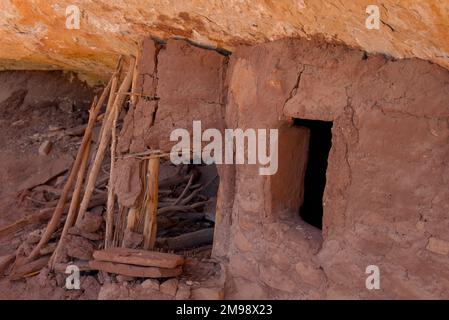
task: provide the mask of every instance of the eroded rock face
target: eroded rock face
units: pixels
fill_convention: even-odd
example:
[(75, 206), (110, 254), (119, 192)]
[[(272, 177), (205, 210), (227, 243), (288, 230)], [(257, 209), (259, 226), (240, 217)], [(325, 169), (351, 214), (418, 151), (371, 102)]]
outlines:
[[(114, 66), (117, 54), (128, 54), (137, 52), (137, 41), (149, 35), (165, 38), (175, 36), (184, 37), (203, 45), (233, 50), (238, 44), (253, 44), (289, 37), (321, 35), (329, 40), (340, 41), (352, 47), (358, 47), (370, 52), (378, 52), (398, 57), (417, 57), (435, 62), (449, 68), (449, 38), (446, 33), (449, 28), (449, 3), (444, 1), (423, 0), (414, 2), (386, 0), (379, 6), (382, 22), (379, 30), (368, 30), (365, 26), (366, 12), (366, 1), (358, 0), (329, 4), (322, 1), (298, 0), (211, 1), (197, 0), (173, 1), (158, 0), (150, 1), (133, 1), (105, 0), (93, 1), (81, 0), (74, 2), (70, 0), (3, 0), (0, 4), (0, 66), (7, 68), (50, 68), (75, 70), (97, 79), (106, 77)], [(66, 30), (66, 7), (75, 3), (81, 12), (80, 30)]]

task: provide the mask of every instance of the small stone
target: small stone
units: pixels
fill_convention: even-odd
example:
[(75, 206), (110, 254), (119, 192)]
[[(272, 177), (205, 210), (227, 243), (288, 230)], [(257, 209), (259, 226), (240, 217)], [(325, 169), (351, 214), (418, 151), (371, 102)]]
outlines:
[(425, 229), (425, 223), (422, 221), (418, 221), (416, 225), (416, 228), (420, 231), (424, 231)]
[(98, 298), (98, 294), (100, 289), (100, 285), (96, 278), (92, 276), (86, 276), (88, 277), (83, 277), (81, 280), (81, 289), (83, 290), (83, 294), (82, 299), (87, 300), (95, 300)]
[(189, 280), (187, 280), (186, 283), (188, 286), (192, 286), (193, 284), (193, 282)]
[(438, 239), (434, 237), (431, 237), (426, 247), (426, 249), (434, 253), (442, 255), (448, 255), (449, 253), (449, 242), (444, 240)]
[(98, 214), (98, 212), (94, 212), (90, 211), (92, 212), (86, 212), (82, 219), (78, 225), (79, 230), (89, 233), (93, 233), (99, 230), (103, 222), (103, 218), (101, 214), (102, 213)]
[(190, 298), (191, 292), (191, 287), (186, 284), (182, 283), (181, 282), (178, 286), (178, 289), (175, 298), (177, 300), (187, 300)]
[(160, 286), (160, 291), (165, 294), (172, 295), (170, 296), (175, 296), (178, 288), (178, 280), (175, 278), (164, 281)]
[(39, 148), (39, 155), (43, 155), (44, 156), (49, 154), (52, 148), (52, 142), (51, 142), (47, 140), (43, 142)]
[(107, 283), (102, 286), (101, 285), (100, 291), (98, 295), (98, 300), (113, 300), (122, 299), (120, 300), (127, 299), (129, 296), (129, 290), (126, 286), (114, 283)]
[(158, 291), (160, 287), (159, 281), (156, 279), (148, 279), (143, 282), (142, 282), (141, 286), (145, 289), (149, 289), (156, 290)]
[(92, 256), (94, 250), (94, 247), (92, 243), (84, 238), (78, 236), (74, 236), (68, 235), (67, 238), (67, 242), (66, 246), (67, 254), (68, 256), (82, 260), (89, 260), (93, 257)]

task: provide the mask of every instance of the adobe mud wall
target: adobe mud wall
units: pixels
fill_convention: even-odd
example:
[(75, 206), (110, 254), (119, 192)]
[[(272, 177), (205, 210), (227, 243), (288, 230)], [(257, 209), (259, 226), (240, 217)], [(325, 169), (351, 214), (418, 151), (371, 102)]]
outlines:
[[(220, 183), (216, 215), (214, 254), (226, 267), (226, 298), (293, 298), (297, 299), (368, 298), (449, 298), (449, 237), (445, 231), (448, 227), (449, 183), (449, 71), (420, 60), (390, 60), (381, 56), (368, 56), (363, 52), (317, 41), (297, 40), (283, 40), (251, 47), (239, 47), (229, 59), (216, 52), (197, 48), (178, 41), (169, 41), (164, 47), (147, 40), (143, 52), (145, 66), (140, 65), (143, 76), (142, 92), (145, 97), (130, 107), (120, 139), (121, 153), (138, 152), (150, 147), (170, 150), (169, 135), (173, 128), (190, 128), (193, 120), (202, 120), (205, 128), (254, 128), (279, 129), (279, 170), (274, 176), (260, 176), (256, 165), (219, 165)], [(322, 231), (302, 221), (298, 212), (303, 199), (302, 185), (307, 158), (309, 131), (293, 125), (293, 118), (333, 121), (332, 142), (328, 162)], [(367, 290), (365, 268), (370, 265), (378, 265), (381, 276), (380, 290)], [(140, 193), (137, 189), (118, 188), (124, 205), (130, 206)], [(138, 164), (126, 159), (121, 165), (126, 167), (129, 177)]]

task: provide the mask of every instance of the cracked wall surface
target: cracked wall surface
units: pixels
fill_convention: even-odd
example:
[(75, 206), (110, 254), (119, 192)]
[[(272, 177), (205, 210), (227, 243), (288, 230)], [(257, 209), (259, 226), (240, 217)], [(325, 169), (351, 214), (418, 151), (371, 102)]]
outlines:
[[(379, 4), (381, 25), (379, 30), (369, 30), (365, 27), (366, 7), (373, 2), (365, 0), (343, 1), (294, 0), (258, 0), (248, 1), (236, 0), (222, 1), (186, 0), (182, 1), (156, 0), (137, 1), (101, 0), (97, 1), (77, 0), (1, 0), (0, 5), (0, 66), (9, 69), (62, 69), (79, 71), (93, 79), (104, 79), (112, 72), (118, 54), (136, 54), (138, 41), (150, 35), (165, 39), (172, 37), (181, 37), (209, 47), (217, 47), (232, 51), (239, 45), (261, 43), (289, 37), (309, 37), (319, 35), (332, 42), (342, 42), (351, 47), (360, 48), (369, 52), (383, 53), (398, 58), (416, 57), (435, 62), (445, 67), (449, 67), (449, 39), (447, 32), (449, 25), (449, 3), (444, 1), (425, 0), (421, 1), (402, 1), (385, 0)], [(66, 30), (66, 7), (73, 4), (79, 7), (81, 14), (79, 30)]]
[[(282, 207), (285, 198), (277, 196), (279, 188), (292, 190), (303, 172), (296, 170), (299, 161), (285, 161), (276, 175), (269, 177), (258, 176), (256, 168), (249, 166), (236, 166), (234, 176), (226, 183), (226, 177), (221, 177), (221, 183), (235, 185), (233, 207), (224, 213), (231, 215), (229, 250), (225, 255), (229, 260), (227, 296), (233, 298), (365, 298), (448, 298), (449, 239), (447, 235), (449, 198), (448, 181), (449, 141), (449, 71), (417, 59), (395, 61), (381, 56), (366, 56), (363, 52), (317, 41), (297, 40), (284, 40), (236, 50), (230, 61), (226, 127), (257, 128), (280, 128), (280, 142), (301, 153), (298, 145), (301, 135), (292, 124), (291, 118), (333, 121), (332, 146), (328, 160), (327, 181), (323, 202), (324, 210), (323, 232), (301, 221), (298, 212), (299, 206)], [(381, 290), (368, 291), (365, 286), (365, 268), (370, 265), (378, 265), (381, 273)], [(280, 161), (293, 159), (289, 152), (279, 152)], [(287, 179), (283, 174), (284, 170), (298, 177)], [(218, 205), (227, 205), (223, 200)]]
[[(170, 131), (176, 128), (191, 129), (192, 121), (201, 119), (204, 128), (279, 129), (279, 170), (274, 176), (260, 176), (256, 165), (217, 165), (220, 181), (217, 204), (213, 254), (226, 265), (226, 298), (239, 298), (331, 299), (336, 298), (449, 298), (447, 266), (449, 262), (448, 212), (449, 206), (449, 147), (449, 71), (419, 59), (394, 60), (318, 40), (281, 40), (266, 44), (240, 47), (229, 57), (175, 39), (162, 46), (149, 39), (144, 44), (138, 66), (140, 96), (135, 105), (131, 104), (119, 138), (119, 149), (122, 154), (140, 152), (150, 148), (168, 151), (174, 142), (169, 141)], [(327, 181), (323, 202), (324, 211), (322, 231), (304, 222), (298, 214), (303, 198), (302, 184), (307, 158), (309, 132), (307, 128), (294, 125), (293, 118), (332, 121), (332, 147), (328, 158)], [(136, 159), (117, 160), (120, 174), (117, 180), (119, 201), (126, 206), (132, 206), (139, 193), (139, 164)], [(379, 266), (381, 274), (381, 290), (370, 291), (365, 288), (366, 268), (369, 264)]]

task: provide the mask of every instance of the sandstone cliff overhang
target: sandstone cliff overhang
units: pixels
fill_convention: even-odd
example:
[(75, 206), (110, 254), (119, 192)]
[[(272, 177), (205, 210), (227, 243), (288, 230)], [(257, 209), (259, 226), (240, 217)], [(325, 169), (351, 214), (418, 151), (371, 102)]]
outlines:
[[(398, 58), (417, 57), (449, 68), (449, 2), (428, 0), (410, 2), (386, 0), (379, 4), (381, 25), (379, 30), (370, 30), (365, 27), (367, 1), (359, 0), (341, 2), (309, 0), (259, 0), (245, 1), (239, 0), (219, 1), (189, 0), (177, 1), (155, 0), (147, 1), (89, 0), (1, 0), (0, 5), (0, 69), (59, 69), (72, 70), (88, 75), (93, 79), (105, 79), (110, 73), (118, 54), (131, 54), (137, 52), (137, 41), (149, 35), (164, 39), (171, 37), (182, 37), (204, 46), (222, 48), (232, 52), (237, 45), (261, 43), (287, 37), (301, 37), (322, 36), (329, 41), (342, 42), (351, 47), (359, 48), (369, 52), (383, 53)], [(81, 13), (80, 30), (66, 30), (66, 8), (71, 5), (78, 6)]]

